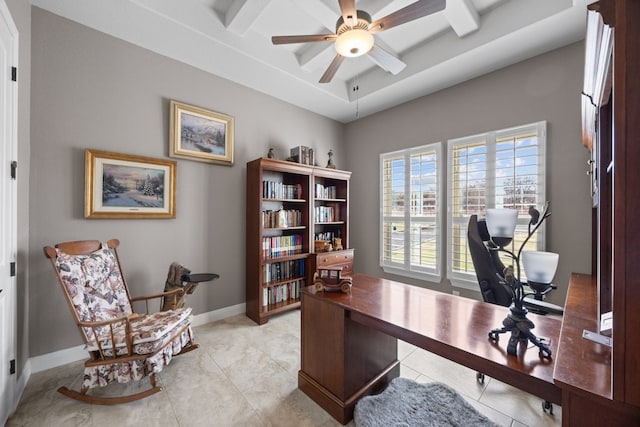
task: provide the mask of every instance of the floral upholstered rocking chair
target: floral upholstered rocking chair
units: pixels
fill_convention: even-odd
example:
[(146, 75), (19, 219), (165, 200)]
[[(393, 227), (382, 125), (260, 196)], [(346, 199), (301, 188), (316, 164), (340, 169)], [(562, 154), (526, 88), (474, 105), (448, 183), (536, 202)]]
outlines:
[[(149, 396), (162, 390), (156, 381), (156, 376), (171, 360), (173, 356), (195, 349), (199, 346), (193, 341), (191, 326), (191, 308), (178, 308), (149, 314), (149, 300), (158, 299), (158, 308), (164, 298), (173, 298), (175, 302), (182, 292), (181, 289), (150, 296), (131, 298), (120, 265), (116, 249), (119, 244), (117, 238), (104, 243), (96, 240), (59, 243), (55, 247), (45, 246), (44, 253), (51, 262), (77, 325), (84, 340), (89, 356), (85, 364), (83, 381), (79, 392), (62, 386), (57, 390), (66, 396), (89, 403), (104, 404), (115, 404), (129, 402)], [(88, 391), (97, 386), (103, 387), (113, 382), (125, 383), (133, 380), (137, 380), (150, 376), (151, 387), (141, 392), (124, 396), (110, 397), (91, 396)], [(145, 313), (134, 313), (132, 302), (144, 302)]]

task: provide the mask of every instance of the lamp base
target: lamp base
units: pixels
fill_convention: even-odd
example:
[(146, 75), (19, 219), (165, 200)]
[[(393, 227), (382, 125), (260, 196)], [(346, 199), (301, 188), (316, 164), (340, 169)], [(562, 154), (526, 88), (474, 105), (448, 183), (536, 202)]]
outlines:
[(507, 348), (507, 353), (516, 357), (518, 344), (521, 342), (531, 342), (539, 348), (539, 352), (542, 357), (551, 357), (552, 352), (549, 345), (534, 335), (531, 331), (535, 326), (533, 322), (525, 316), (528, 312), (526, 308), (518, 308), (513, 303), (510, 307), (510, 313), (503, 321), (503, 327), (489, 332), (489, 338), (495, 341), (499, 341), (499, 335), (503, 333), (511, 332)]

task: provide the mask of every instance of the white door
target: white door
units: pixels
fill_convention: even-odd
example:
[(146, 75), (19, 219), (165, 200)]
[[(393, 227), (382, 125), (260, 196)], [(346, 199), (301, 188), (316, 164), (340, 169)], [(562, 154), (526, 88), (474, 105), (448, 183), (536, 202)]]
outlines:
[(12, 175), (12, 163), (17, 160), (17, 84), (14, 80), (12, 67), (17, 66), (17, 51), (18, 33), (4, 0), (0, 4), (0, 425), (4, 425), (10, 413), (14, 410), (16, 387), (15, 361), (16, 355), (16, 281), (15, 272), (16, 250), (16, 216), (17, 202), (16, 179)]

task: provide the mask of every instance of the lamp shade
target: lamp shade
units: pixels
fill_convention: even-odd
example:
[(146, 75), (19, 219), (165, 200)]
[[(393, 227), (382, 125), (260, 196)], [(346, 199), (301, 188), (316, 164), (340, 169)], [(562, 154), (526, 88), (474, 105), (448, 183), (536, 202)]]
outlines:
[(486, 223), (489, 234), (493, 238), (513, 238), (518, 216), (518, 210), (502, 208), (500, 209), (486, 209)]
[(524, 270), (527, 280), (538, 283), (549, 284), (551, 283), (555, 274), (559, 259), (559, 255), (556, 253), (537, 251), (522, 251), (522, 259)]
[(372, 47), (374, 43), (374, 38), (372, 34), (365, 30), (356, 28), (346, 31), (339, 35), (335, 43), (336, 51), (341, 55), (347, 57), (357, 57), (366, 54)]

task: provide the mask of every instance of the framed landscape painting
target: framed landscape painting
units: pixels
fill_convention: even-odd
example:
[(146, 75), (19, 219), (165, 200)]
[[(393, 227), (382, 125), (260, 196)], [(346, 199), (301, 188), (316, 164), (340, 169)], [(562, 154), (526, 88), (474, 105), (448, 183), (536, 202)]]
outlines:
[(170, 101), (170, 145), (169, 156), (174, 157), (233, 166), (234, 139), (234, 121), (233, 117), (175, 101)]
[(85, 154), (85, 218), (175, 218), (176, 161), (86, 149)]

